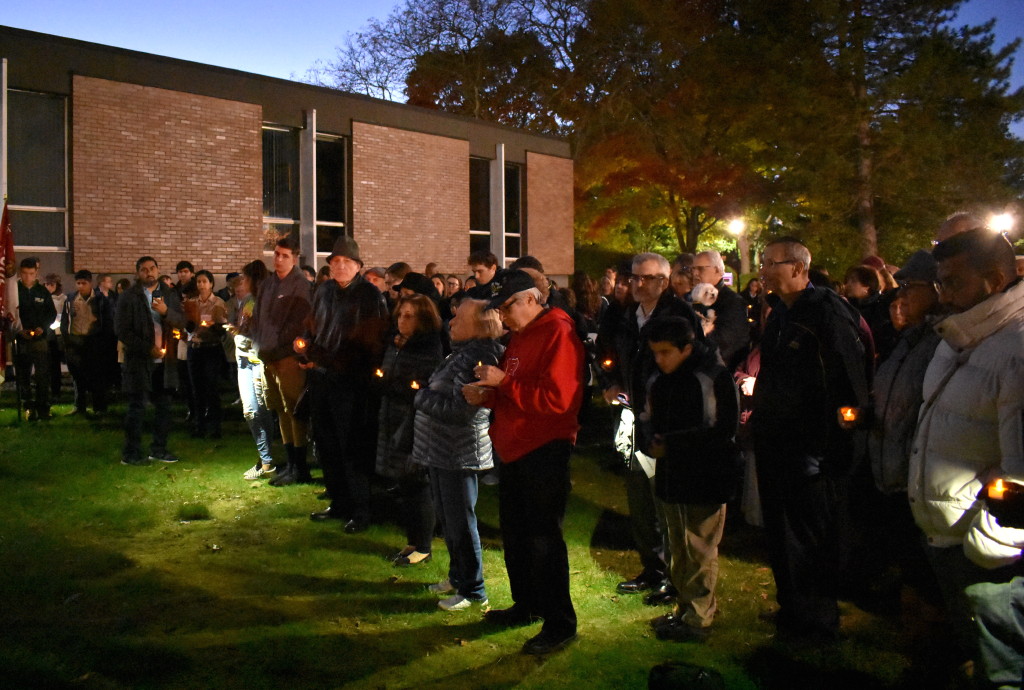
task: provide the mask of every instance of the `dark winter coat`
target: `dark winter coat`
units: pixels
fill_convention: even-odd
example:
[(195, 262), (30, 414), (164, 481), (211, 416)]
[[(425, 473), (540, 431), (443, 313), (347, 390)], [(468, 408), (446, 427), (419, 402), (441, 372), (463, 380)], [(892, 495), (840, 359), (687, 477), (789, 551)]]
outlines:
[(420, 466), (412, 464), (410, 458), (413, 448), (415, 411), (413, 403), (418, 391), (426, 387), (432, 373), (442, 359), (442, 349), (440, 332), (426, 333), (417, 333), (401, 347), (391, 344), (386, 350), (381, 368), (383, 374), (381, 378), (382, 396), (380, 407), (376, 465), (377, 475), (393, 478), (404, 478), (414, 473)]
[(658, 375), (652, 383), (650, 393), (650, 422), (652, 434), (662, 439), (665, 454), (656, 461), (655, 494), (667, 503), (718, 504), (729, 502), (736, 493), (741, 475), (738, 450), (735, 441), (739, 416), (738, 392), (731, 373), (707, 346), (695, 342), (693, 353), (672, 373)]
[(903, 330), (890, 356), (879, 368), (875, 380), (875, 394), (873, 422), (868, 438), (868, 447), (872, 470), (877, 488), (885, 494), (907, 491), (909, 460), (916, 430), (918, 415), (923, 399), (923, 384), (927, 369), (941, 338), (927, 322)]
[[(137, 281), (118, 298), (115, 320), (115, 329), (118, 340), (123, 344), (124, 356), (123, 385), (126, 392), (151, 391), (151, 378), (154, 365), (152, 350), (155, 338), (153, 312), (143, 286)], [(173, 329), (184, 329), (185, 322), (180, 300), (176, 292), (158, 284), (152, 298), (162, 297), (167, 308), (166, 314), (161, 318), (162, 343), (165, 353), (163, 357), (165, 387), (174, 388), (178, 385), (177, 366), (177, 341), (173, 335)]]
[(852, 433), (839, 428), (837, 413), (840, 406), (866, 408), (869, 402), (870, 363), (873, 359), (869, 333), (861, 330), (859, 314), (849, 303), (829, 289), (808, 287), (789, 308), (773, 294), (768, 297), (772, 308), (761, 342), (761, 367), (755, 390), (752, 423), (756, 448), (766, 448), (765, 456), (785, 458), (786, 467), (776, 468), (795, 477), (806, 477), (821, 473), (840, 474), (849, 471), (853, 458)]
[(455, 344), (452, 352), (430, 377), (428, 386), (417, 392), (414, 403), (416, 409), (412, 461), (421, 465), (449, 470), (486, 470), (494, 466), (491, 440), (488, 433), (490, 409), (469, 405), (462, 394), (462, 386), (477, 379), (472, 370), (480, 363), (498, 366), (504, 348), (494, 339), (475, 339), (465, 343)]

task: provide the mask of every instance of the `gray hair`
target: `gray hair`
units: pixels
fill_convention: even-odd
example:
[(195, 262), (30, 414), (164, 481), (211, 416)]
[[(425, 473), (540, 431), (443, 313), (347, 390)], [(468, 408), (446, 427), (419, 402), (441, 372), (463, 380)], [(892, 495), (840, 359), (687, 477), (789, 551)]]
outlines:
[(656, 261), (661, 275), (668, 277), (671, 273), (671, 266), (666, 258), (659, 254), (651, 252), (637, 254), (633, 257), (631, 266), (634, 273), (639, 265), (648, 261)]
[(765, 247), (778, 245), (783, 247), (785, 260), (797, 262), (802, 265), (804, 273), (809, 271), (811, 263), (811, 254), (809, 250), (803, 243), (796, 239), (791, 237), (787, 238), (782, 238), (769, 242)]
[(724, 274), (725, 272), (725, 265), (721, 255), (717, 250), (706, 250), (697, 254), (697, 258), (703, 257), (707, 259), (712, 267), (716, 268), (718, 272)]

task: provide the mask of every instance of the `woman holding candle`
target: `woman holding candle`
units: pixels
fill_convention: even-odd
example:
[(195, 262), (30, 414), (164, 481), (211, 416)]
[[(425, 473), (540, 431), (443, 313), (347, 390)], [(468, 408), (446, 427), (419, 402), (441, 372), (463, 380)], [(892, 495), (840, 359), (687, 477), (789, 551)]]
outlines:
[(269, 273), (264, 263), (258, 260), (243, 266), (240, 284), (236, 288), (236, 295), (241, 301), (231, 328), (234, 340), (239, 396), (242, 403), (243, 415), (249, 425), (259, 456), (258, 462), (243, 475), (246, 480), (259, 479), (275, 471), (271, 450), (271, 444), (274, 434), (274, 417), (267, 404), (265, 389), (264, 365), (257, 355), (251, 337), (252, 318), (255, 305), (255, 298), (260, 286)]
[(196, 411), (192, 436), (199, 437), (221, 438), (221, 412), (218, 387), (224, 356), (222, 344), (224, 333), (223, 327), (226, 322), (226, 307), (222, 299), (213, 294), (214, 280), (212, 273), (207, 270), (200, 270), (195, 277), (198, 295), (185, 301), (184, 308), (187, 327), (189, 331), (188, 370), (196, 403)]
[(393, 313), (397, 332), (388, 347), (381, 368), (382, 399), (380, 408), (376, 468), (377, 474), (397, 481), (401, 503), (400, 521), (406, 529), (407, 545), (392, 558), (396, 566), (402, 567), (427, 562), (431, 557), (431, 545), (435, 519), (425, 467), (410, 461), (414, 443), (414, 398), (426, 386), (432, 372), (442, 359), (441, 322), (437, 308), (431, 298), (417, 294), (400, 297)]
[(453, 595), (438, 603), (442, 610), (460, 610), (487, 603), (482, 566), (482, 556), (475, 512), (479, 474), (493, 467), (492, 445), (488, 434), (489, 414), (488, 409), (466, 403), (461, 387), (476, 380), (473, 368), (485, 364), (497, 366), (504, 348), (497, 341), (504, 330), (496, 310), (485, 311), (486, 301), (464, 299), (456, 305), (450, 325), (453, 352), (438, 368), (415, 397), (415, 428), (412, 461), (427, 468), (434, 508), (440, 521), (450, 560), (448, 578), (430, 587), (433, 593)]

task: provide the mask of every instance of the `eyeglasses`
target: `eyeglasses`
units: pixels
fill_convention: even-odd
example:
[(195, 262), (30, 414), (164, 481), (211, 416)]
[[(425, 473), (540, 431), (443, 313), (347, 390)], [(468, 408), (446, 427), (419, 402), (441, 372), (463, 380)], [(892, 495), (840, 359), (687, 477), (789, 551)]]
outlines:
[(506, 314), (510, 311), (511, 307), (519, 301), (519, 298), (514, 298), (509, 301), (499, 306), (498, 309), (499, 313)]
[(924, 287), (939, 290), (940, 288), (939, 283), (932, 281), (914, 281), (904, 280), (897, 283), (899, 290), (906, 290), (915, 287)]
[(775, 261), (771, 260), (763, 261), (759, 264), (761, 269), (769, 269), (777, 265), (798, 263), (796, 259), (792, 259), (788, 260)]
[(659, 281), (665, 278), (665, 276), (659, 275), (634, 275), (630, 277), (630, 282), (636, 284), (640, 284), (646, 282), (650, 282)]

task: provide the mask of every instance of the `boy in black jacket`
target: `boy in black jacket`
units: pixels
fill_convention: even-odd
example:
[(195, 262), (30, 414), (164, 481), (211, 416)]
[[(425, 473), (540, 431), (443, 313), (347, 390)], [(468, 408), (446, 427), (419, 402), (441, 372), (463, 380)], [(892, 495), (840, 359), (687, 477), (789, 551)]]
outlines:
[(663, 511), (671, 556), (670, 578), (678, 593), (674, 612), (651, 621), (658, 638), (679, 641), (699, 641), (707, 637), (716, 609), (715, 589), (718, 572), (718, 547), (723, 533), (727, 503), (738, 486), (738, 455), (734, 440), (738, 423), (738, 394), (733, 378), (714, 351), (697, 341), (691, 324), (682, 317), (664, 317), (653, 320), (647, 329), (648, 343), (661, 374), (651, 384), (649, 397), (650, 455), (656, 458), (655, 493)]

